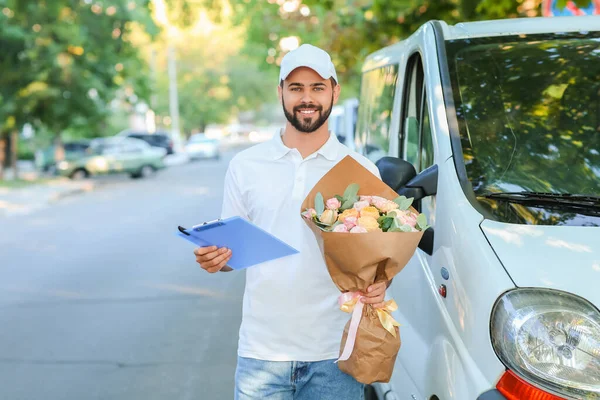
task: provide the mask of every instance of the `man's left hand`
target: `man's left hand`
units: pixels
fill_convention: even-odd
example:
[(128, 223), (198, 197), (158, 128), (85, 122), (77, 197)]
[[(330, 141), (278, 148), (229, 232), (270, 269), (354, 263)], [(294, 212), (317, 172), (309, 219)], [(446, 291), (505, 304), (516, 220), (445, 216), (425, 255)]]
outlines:
[(388, 285), (387, 282), (381, 282), (375, 283), (367, 288), (367, 292), (363, 294), (361, 301), (366, 304), (370, 304), (374, 307), (378, 308), (383, 306), (385, 295), (386, 290)]

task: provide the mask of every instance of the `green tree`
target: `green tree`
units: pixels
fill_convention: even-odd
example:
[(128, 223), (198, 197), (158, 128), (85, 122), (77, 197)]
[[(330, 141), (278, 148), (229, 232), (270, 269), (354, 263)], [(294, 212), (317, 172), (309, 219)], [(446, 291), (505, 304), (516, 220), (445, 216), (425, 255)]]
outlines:
[[(279, 45), (280, 38), (293, 35), (301, 37), (302, 42), (315, 44), (329, 51), (338, 69), (338, 74), (343, 83), (347, 84), (342, 94), (352, 96), (357, 95), (362, 60), (370, 53), (407, 37), (428, 20), (443, 20), (450, 24), (467, 21), (540, 16), (542, 0), (335, 0), (303, 0), (294, 7), (286, 6), (287, 2), (256, 0), (231, 0), (239, 23), (245, 23), (248, 27), (247, 53), (253, 55), (267, 68), (276, 68), (278, 59), (287, 51)], [(576, 5), (583, 7), (589, 5), (591, 0), (575, 0)], [(273, 60), (264, 63), (270, 51), (277, 51)], [(560, 0), (559, 6), (565, 7), (567, 0)]]
[[(172, 1), (165, 3), (173, 7), (167, 9), (167, 14), (161, 17), (164, 27), (163, 33), (156, 44), (156, 110), (160, 117), (169, 115), (169, 84), (167, 57), (169, 45), (175, 49), (177, 70), (177, 84), (181, 128), (187, 134), (196, 131), (203, 131), (206, 125), (213, 123), (225, 123), (241, 111), (255, 110), (274, 94), (273, 78), (266, 72), (259, 69), (255, 58), (250, 57), (242, 51), (245, 42), (246, 26), (234, 24), (232, 9), (226, 3), (214, 8), (207, 8), (210, 2), (189, 4), (183, 1)], [(186, 19), (179, 18), (186, 14)]]
[(0, 0), (0, 41), (3, 51), (0, 60), (4, 72), (0, 76), (0, 118), (3, 123), (0, 131), (5, 139), (8, 132), (19, 131), (26, 122), (38, 128), (47, 128), (57, 139), (66, 129), (76, 129), (88, 136), (96, 136), (107, 118), (110, 103), (118, 90), (129, 86), (141, 99), (149, 95), (144, 72), (147, 69), (130, 37), (134, 29), (140, 28), (151, 34), (156, 30), (149, 15), (148, 0), (127, 0), (86, 2), (75, 0)]

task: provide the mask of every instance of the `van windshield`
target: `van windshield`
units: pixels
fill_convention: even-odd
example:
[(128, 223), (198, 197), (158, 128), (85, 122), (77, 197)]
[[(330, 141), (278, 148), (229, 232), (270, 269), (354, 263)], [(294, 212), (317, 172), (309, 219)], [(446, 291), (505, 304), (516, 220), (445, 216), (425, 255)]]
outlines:
[[(497, 201), (483, 198), (491, 193), (514, 192), (532, 192), (600, 196), (600, 32), (584, 34), (523, 35), (446, 41), (450, 77), (458, 120), (461, 146), (467, 175), (477, 198), (491, 210), (498, 207)], [(540, 223), (533, 216), (528, 223)], [(513, 222), (521, 222), (522, 215)]]

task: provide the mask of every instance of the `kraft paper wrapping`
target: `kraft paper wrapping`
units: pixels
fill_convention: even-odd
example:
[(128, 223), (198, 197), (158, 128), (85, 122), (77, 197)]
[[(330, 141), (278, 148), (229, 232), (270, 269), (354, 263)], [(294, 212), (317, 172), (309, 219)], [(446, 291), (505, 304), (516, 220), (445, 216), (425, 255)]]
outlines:
[[(315, 234), (325, 260), (331, 278), (341, 292), (350, 292), (359, 291), (365, 293), (367, 288), (375, 282), (390, 280), (403, 269), (414, 253), (424, 232), (384, 232), (350, 233), (323, 232), (311, 221), (304, 220)], [(373, 307), (365, 304), (353, 352), (348, 360), (338, 362), (340, 370), (354, 377), (357, 381), (367, 384), (378, 382), (389, 382), (401, 341), (398, 328), (396, 338), (383, 328)], [(336, 195), (342, 195), (349, 184), (356, 183), (360, 186), (359, 195), (378, 196), (391, 200), (398, 197), (397, 193), (350, 156), (346, 156), (319, 181), (304, 200), (300, 212), (314, 207), (315, 196), (319, 191), (326, 200)], [(344, 346), (349, 327), (349, 321), (342, 335), (341, 350)]]

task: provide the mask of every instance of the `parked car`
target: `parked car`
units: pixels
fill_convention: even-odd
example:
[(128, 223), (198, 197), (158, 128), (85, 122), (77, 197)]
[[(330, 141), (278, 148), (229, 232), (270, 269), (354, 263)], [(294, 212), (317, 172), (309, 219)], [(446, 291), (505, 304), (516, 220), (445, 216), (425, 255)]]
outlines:
[(166, 154), (169, 155), (174, 153), (174, 145), (173, 141), (167, 132), (163, 131), (159, 131), (152, 133), (145, 131), (126, 131), (119, 134), (119, 136), (123, 136), (142, 140), (152, 146), (157, 147), (163, 148), (166, 150)]
[(191, 135), (185, 147), (186, 152), (191, 160), (201, 159), (205, 159), (209, 158), (218, 160), (221, 156), (219, 146), (219, 141), (216, 139), (207, 137), (204, 133), (201, 133)]
[(83, 139), (81, 140), (70, 141), (63, 143), (64, 154), (64, 158), (60, 160), (56, 160), (57, 146), (53, 145), (41, 150), (35, 151), (34, 162), (38, 169), (45, 172), (51, 172), (56, 170), (56, 165), (57, 161), (72, 161), (85, 155), (90, 144), (90, 140)]
[(156, 171), (165, 167), (163, 160), (166, 150), (148, 145), (145, 141), (124, 137), (94, 139), (91, 143), (86, 156), (75, 160), (59, 162), (57, 166), (59, 174), (74, 179), (80, 179), (95, 175), (121, 173), (128, 173), (133, 178), (148, 177)]
[(600, 24), (597, 16), (584, 17), (532, 18), (462, 23), (452, 27), (441, 21), (428, 22), (406, 40), (371, 54), (364, 63), (356, 137), (357, 149), (377, 163), (384, 181), (402, 195), (414, 198), (416, 207), (427, 216), (430, 226), (413, 257), (392, 283), (387, 293), (400, 305), (394, 316), (400, 324), (402, 343), (391, 382), (372, 385), (379, 399), (459, 400), (476, 399), (600, 399), (600, 133)]

